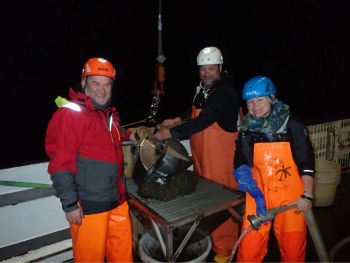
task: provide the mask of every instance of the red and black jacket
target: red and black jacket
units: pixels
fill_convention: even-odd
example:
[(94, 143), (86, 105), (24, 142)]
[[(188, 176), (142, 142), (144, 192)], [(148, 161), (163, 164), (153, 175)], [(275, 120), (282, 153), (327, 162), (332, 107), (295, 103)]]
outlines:
[(69, 212), (80, 206), (82, 207), (84, 214), (92, 214), (107, 211), (116, 207), (120, 204), (125, 201), (126, 188), (123, 172), (123, 153), (121, 145), (123, 141), (129, 138), (130, 132), (121, 128), (120, 123), (119, 115), (114, 107), (107, 107), (103, 110), (96, 109), (89, 97), (80, 92), (75, 93), (71, 88), (70, 93), (70, 103), (60, 108), (55, 112), (48, 125), (45, 144), (47, 153), (50, 159), (48, 170), (58, 197), (59, 197), (65, 212)]

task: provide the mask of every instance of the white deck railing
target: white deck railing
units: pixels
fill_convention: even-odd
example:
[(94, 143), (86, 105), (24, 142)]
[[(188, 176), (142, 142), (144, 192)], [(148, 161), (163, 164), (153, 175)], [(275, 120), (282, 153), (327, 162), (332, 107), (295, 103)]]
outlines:
[(350, 168), (350, 119), (344, 119), (342, 120), (334, 121), (315, 125), (307, 126), (307, 128), (312, 143), (316, 159), (324, 159), (337, 162), (341, 165), (342, 168)]

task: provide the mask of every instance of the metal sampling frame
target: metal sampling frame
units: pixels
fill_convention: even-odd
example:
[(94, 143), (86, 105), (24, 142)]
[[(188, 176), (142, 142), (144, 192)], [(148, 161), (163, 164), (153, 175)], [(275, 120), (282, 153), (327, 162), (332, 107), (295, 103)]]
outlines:
[[(127, 180), (127, 186), (131, 211), (134, 209), (150, 220), (153, 229), (157, 239), (165, 256), (166, 262), (175, 262), (178, 257), (203, 218), (210, 216), (222, 211), (227, 210), (237, 221), (241, 222), (242, 218), (235, 208), (244, 203), (244, 194), (236, 189), (230, 188), (199, 176), (199, 180), (195, 190), (190, 194), (184, 196), (180, 196), (168, 201), (161, 201), (153, 199), (144, 199), (137, 195), (137, 191), (138, 187), (132, 179)], [(174, 253), (173, 234), (174, 229), (189, 223), (191, 223), (190, 229)]]

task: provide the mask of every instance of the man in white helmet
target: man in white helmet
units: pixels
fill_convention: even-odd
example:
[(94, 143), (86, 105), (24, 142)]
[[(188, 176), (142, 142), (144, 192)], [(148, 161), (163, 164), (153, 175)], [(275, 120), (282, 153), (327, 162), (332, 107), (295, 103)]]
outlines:
[[(199, 68), (200, 81), (195, 94), (192, 105), (188, 110), (179, 116), (172, 119), (165, 119), (162, 124), (158, 126), (158, 130), (154, 137), (159, 140), (163, 140), (171, 138), (175, 139), (190, 136), (190, 143), (194, 164), (194, 168), (197, 174), (206, 178), (231, 187), (238, 187), (232, 176), (233, 166), (233, 160), (235, 148), (235, 141), (237, 137), (237, 122), (239, 107), (238, 98), (230, 77), (227, 72), (222, 70), (223, 62), (223, 58), (220, 50), (216, 47), (211, 46), (205, 48), (200, 51), (197, 57), (197, 64)], [(229, 258), (238, 236), (238, 225), (230, 218), (212, 232), (213, 248), (215, 254), (214, 261), (219, 262), (226, 262)]]

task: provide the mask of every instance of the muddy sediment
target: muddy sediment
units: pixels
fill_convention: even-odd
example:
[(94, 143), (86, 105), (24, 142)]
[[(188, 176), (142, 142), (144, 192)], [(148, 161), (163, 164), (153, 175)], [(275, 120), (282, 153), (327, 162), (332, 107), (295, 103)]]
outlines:
[(195, 190), (199, 180), (198, 176), (192, 171), (186, 170), (181, 172), (170, 175), (164, 174), (154, 174), (150, 175), (149, 179), (141, 184), (139, 186), (137, 194), (141, 197), (147, 199), (154, 199), (162, 201), (168, 201), (174, 199), (179, 196), (183, 196), (191, 193)]

